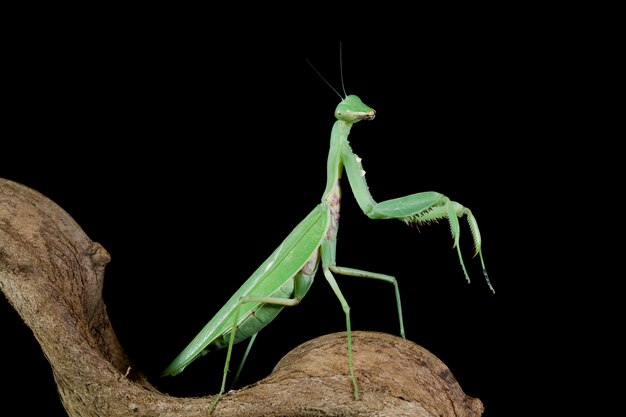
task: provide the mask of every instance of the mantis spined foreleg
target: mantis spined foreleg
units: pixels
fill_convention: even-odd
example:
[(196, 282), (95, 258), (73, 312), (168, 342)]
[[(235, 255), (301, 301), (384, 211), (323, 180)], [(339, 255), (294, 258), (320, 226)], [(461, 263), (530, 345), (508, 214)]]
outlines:
[(330, 148), (327, 163), (327, 184), (319, 205), (311, 211), (227, 302), (191, 342), (164, 371), (162, 375), (176, 375), (206, 351), (228, 348), (221, 388), (211, 405), (212, 411), (224, 393), (233, 345), (256, 334), (276, 317), (283, 307), (297, 305), (308, 292), (320, 263), (325, 277), (339, 301), (346, 317), (348, 364), (354, 399), (359, 399), (359, 389), (353, 362), (350, 314), (350, 308), (335, 279), (334, 274), (380, 280), (394, 285), (401, 336), (405, 337), (401, 303), (397, 280), (389, 275), (338, 266), (336, 262), (336, 250), (341, 191), (340, 182), (344, 167), (348, 177), (350, 186), (362, 211), (371, 219), (398, 219), (408, 224), (429, 222), (446, 218), (449, 222), (453, 240), (464, 275), (469, 280), (459, 245), (460, 229), (459, 218), (465, 216), (469, 224), (476, 253), (480, 258), (486, 281), (493, 292), (486, 273), (481, 249), (482, 241), (476, 220), (469, 209), (437, 192), (422, 192), (378, 203), (372, 197), (368, 189), (361, 159), (353, 153), (348, 141), (348, 135), (353, 124), (359, 121), (374, 119), (375, 111), (366, 105), (356, 95), (347, 95), (335, 109), (336, 120), (331, 131)]

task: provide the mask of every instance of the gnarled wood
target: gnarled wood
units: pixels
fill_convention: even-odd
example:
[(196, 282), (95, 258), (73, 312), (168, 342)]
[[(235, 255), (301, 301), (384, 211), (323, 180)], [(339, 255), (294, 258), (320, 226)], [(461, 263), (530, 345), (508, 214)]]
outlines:
[[(211, 398), (176, 398), (157, 391), (142, 374), (134, 369), (119, 343), (107, 315), (102, 296), (104, 269), (111, 257), (100, 244), (91, 241), (67, 213), (40, 193), (19, 184), (0, 178), (0, 289), (33, 332), (50, 364), (65, 408), (70, 416), (206, 416)], [(466, 396), (446, 366), (433, 355), (414, 343), (391, 335), (368, 332), (354, 332), (354, 363), (362, 394), (361, 401), (353, 401), (350, 379), (347, 374), (345, 333), (330, 334), (304, 343), (289, 353), (279, 362), (271, 375), (255, 384), (229, 394), (220, 401), (214, 416), (373, 416), (464, 417), (480, 416), (484, 408), (479, 400)]]

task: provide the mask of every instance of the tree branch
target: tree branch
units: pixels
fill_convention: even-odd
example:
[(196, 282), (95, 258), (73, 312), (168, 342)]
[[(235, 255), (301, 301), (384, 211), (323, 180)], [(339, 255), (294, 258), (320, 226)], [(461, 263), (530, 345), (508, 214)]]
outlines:
[[(177, 398), (158, 392), (142, 373), (134, 369), (115, 335), (102, 299), (104, 270), (111, 257), (100, 244), (91, 241), (67, 213), (40, 193), (19, 184), (0, 178), (0, 289), (33, 332), (51, 366), (62, 401), (69, 416), (206, 416), (211, 398)], [(382, 333), (354, 332), (354, 362), (362, 396), (361, 401), (354, 401), (347, 369), (345, 333), (336, 333), (314, 339), (297, 347), (279, 362), (271, 375), (255, 384), (230, 393), (221, 400), (214, 416), (372, 416), (464, 417), (481, 416), (483, 409), (480, 400), (466, 396), (446, 366), (427, 350), (409, 341)]]

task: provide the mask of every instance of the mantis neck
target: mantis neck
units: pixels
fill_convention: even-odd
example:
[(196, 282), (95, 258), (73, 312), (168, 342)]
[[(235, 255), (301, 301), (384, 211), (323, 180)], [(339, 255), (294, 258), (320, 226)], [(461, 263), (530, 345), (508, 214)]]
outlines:
[(343, 169), (342, 154), (343, 147), (347, 144), (347, 140), (352, 124), (338, 120), (333, 126), (331, 133), (331, 138), (327, 166), (327, 182), (326, 189), (322, 198), (322, 205), (326, 205), (330, 218), (330, 224), (326, 238), (330, 244), (330, 248), (327, 252), (328, 258), (323, 261), (325, 265), (335, 265), (335, 246), (338, 227), (341, 197), (340, 182)]
[(348, 137), (352, 124), (339, 120), (337, 120), (332, 127), (329, 152), (327, 162), (327, 180), (326, 187), (322, 199), (322, 203), (327, 202), (332, 205), (333, 200), (336, 200), (337, 208), (338, 211), (340, 192), (340, 180), (343, 170), (343, 165), (341, 157), (342, 148), (348, 141)]

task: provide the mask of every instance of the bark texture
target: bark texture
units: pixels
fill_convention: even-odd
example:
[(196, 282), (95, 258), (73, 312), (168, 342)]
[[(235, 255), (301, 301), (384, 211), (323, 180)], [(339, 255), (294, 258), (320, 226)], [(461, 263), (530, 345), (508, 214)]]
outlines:
[[(211, 398), (177, 398), (158, 392), (139, 371), (135, 370), (117, 339), (106, 312), (102, 297), (104, 270), (111, 257), (101, 245), (90, 240), (70, 216), (53, 202), (36, 191), (11, 181), (0, 179), (0, 289), (33, 332), (50, 364), (64, 406), (69, 416), (206, 416)], [(347, 373), (345, 333), (330, 334), (306, 342), (289, 353), (278, 363), (270, 376), (252, 385), (226, 395), (219, 404), (213, 416), (364, 416), (470, 417), (482, 415), (483, 406), (480, 400), (466, 396), (447, 367), (430, 352), (410, 341), (382, 333), (354, 332), (354, 361), (362, 397), (360, 401), (353, 401), (351, 384)]]

